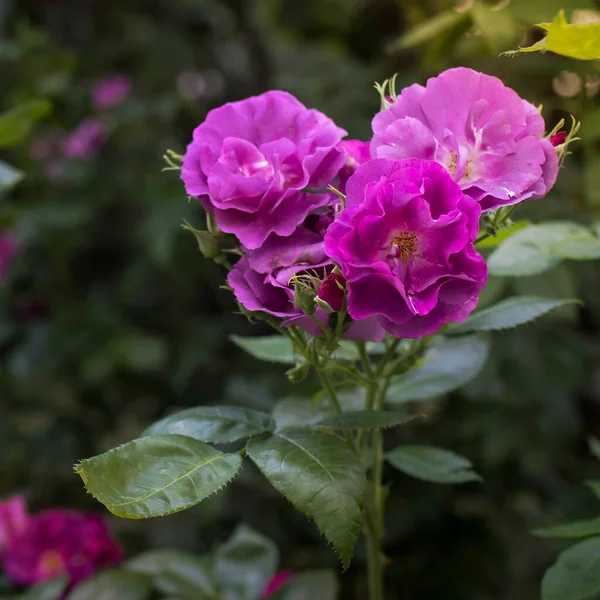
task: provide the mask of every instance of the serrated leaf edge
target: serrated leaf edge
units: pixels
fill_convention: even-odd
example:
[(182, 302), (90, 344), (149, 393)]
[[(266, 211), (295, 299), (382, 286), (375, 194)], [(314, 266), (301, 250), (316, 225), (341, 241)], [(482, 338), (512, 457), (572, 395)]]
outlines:
[[(533, 300), (544, 302), (556, 301), (558, 303), (546, 309), (530, 319), (515, 324), (502, 327), (485, 328), (471, 329), (467, 328), (469, 322), (467, 321), (453, 325), (447, 330), (446, 335), (453, 336), (475, 334), (479, 332), (506, 331), (514, 329), (532, 323), (539, 318), (544, 316), (554, 310), (570, 305), (583, 305), (583, 301), (577, 298), (563, 299), (539, 298), (529, 297)], [(484, 312), (489, 312), (503, 301), (481, 310), (481, 313), (476, 313), (472, 314), (473, 319)]]
[[(240, 460), (238, 467), (231, 477), (218, 488), (199, 501), (190, 503), (176, 509), (166, 511), (156, 514), (147, 516), (141, 515), (133, 515), (116, 511), (99, 497), (89, 490), (88, 483), (88, 479), (83, 468), (84, 463), (95, 458), (84, 459), (75, 464), (73, 468), (75, 473), (80, 476), (83, 482), (86, 492), (105, 507), (108, 511), (118, 517), (133, 520), (141, 520), (171, 515), (188, 509), (200, 503), (218, 493), (232, 481), (239, 473), (243, 465), (243, 461), (242, 457), (238, 455)], [(143, 498), (136, 500), (139, 502), (165, 489), (177, 481), (189, 475), (189, 472)], [(235, 456), (235, 453), (220, 453), (219, 455), (193, 469), (193, 471), (215, 460), (228, 456)], [(143, 438), (138, 438), (122, 444), (101, 454), (108, 454), (119, 451), (122, 447), (132, 442)], [(126, 504), (132, 504), (132, 502), (118, 504), (117, 506), (122, 506)]]
[[(295, 505), (293, 501), (286, 495), (274, 488), (297, 512), (301, 514), (312, 524), (316, 527), (320, 534), (325, 540), (327, 544), (334, 552), (342, 564), (344, 573), (349, 568), (354, 552), (354, 547), (352, 548), (350, 556), (347, 560), (342, 556), (342, 554), (312, 517), (305, 511)], [(248, 454), (249, 458), (270, 483), (270, 481), (254, 461), (249, 453)], [(357, 502), (362, 514), (365, 505), (366, 499), (361, 502)], [(278, 433), (275, 433), (271, 435), (282, 437), (287, 440), (290, 439)], [(354, 545), (360, 536), (360, 531), (354, 543)], [(251, 438), (247, 441), (249, 443), (255, 438)], [(362, 528), (362, 522), (360, 524)]]

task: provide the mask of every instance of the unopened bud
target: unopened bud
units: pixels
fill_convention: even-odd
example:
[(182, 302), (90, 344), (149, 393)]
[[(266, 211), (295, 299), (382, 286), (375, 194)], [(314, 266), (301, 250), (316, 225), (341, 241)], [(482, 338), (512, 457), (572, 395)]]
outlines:
[(566, 131), (562, 130), (563, 131), (558, 131), (557, 133), (550, 137), (550, 142), (554, 147), (559, 146), (565, 143), (567, 135)]
[[(329, 312), (338, 312), (342, 309), (344, 300), (345, 293), (346, 279), (340, 273), (332, 272), (322, 282), (317, 295), (317, 304), (319, 300), (330, 308)], [(320, 305), (324, 310), (328, 310)]]

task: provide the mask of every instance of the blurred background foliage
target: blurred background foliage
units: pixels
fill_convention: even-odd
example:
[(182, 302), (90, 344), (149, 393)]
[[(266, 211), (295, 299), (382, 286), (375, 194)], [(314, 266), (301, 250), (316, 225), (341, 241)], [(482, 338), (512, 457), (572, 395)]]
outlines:
[[(285, 89), (334, 118), (354, 138), (369, 139), (371, 118), (380, 103), (372, 84), (397, 72), (399, 88), (460, 64), (496, 75), (534, 104), (541, 104), (549, 127), (570, 114), (582, 121), (581, 137), (549, 198), (522, 207), (516, 216), (538, 221), (568, 217), (589, 224), (600, 217), (600, 72), (597, 63), (579, 62), (548, 54), (500, 57), (500, 52), (535, 42), (542, 35), (531, 24), (550, 20), (561, 7), (578, 21), (600, 18), (600, 5), (589, 0), (505, 0), (498, 5), (475, 1), (329, 0), (5, 0), (0, 5), (0, 111), (40, 100), (52, 106), (21, 143), (0, 148), (0, 157), (26, 174), (18, 187), (0, 193), (0, 229), (20, 237), (23, 249), (0, 288), (0, 496), (23, 491), (34, 510), (53, 505), (98, 509), (72, 471), (72, 463), (135, 437), (152, 421), (182, 407), (219, 402), (268, 409), (293, 390), (279, 367), (260, 363), (229, 343), (228, 335), (257, 333), (235, 309), (219, 267), (201, 257), (192, 236), (180, 230), (183, 217), (197, 226), (204, 219), (195, 201), (187, 202), (176, 172), (161, 172), (164, 149), (183, 152), (194, 128), (212, 107), (272, 88)], [(492, 279), (481, 302), (490, 303), (513, 292), (558, 298), (578, 296), (584, 307), (566, 307), (532, 325), (495, 335), (487, 367), (465, 389), (422, 405), (428, 418), (390, 435), (397, 441), (426, 443), (452, 449), (472, 459), (486, 483), (447, 487), (423, 483), (389, 470), (384, 474), (391, 488), (386, 543), (390, 598), (425, 600), (529, 600), (539, 597), (539, 580), (561, 545), (530, 536), (529, 529), (594, 513), (593, 495), (579, 483), (600, 470), (588, 455), (585, 438), (600, 431), (600, 264), (566, 263), (532, 278)], [(129, 552), (167, 546), (203, 552), (224, 540), (241, 520), (275, 540), (281, 550), (283, 567), (295, 570), (336, 565), (336, 559), (312, 526), (279, 498), (248, 465), (233, 485), (195, 510), (148, 522), (113, 522)], [(133, 81), (132, 94), (124, 103), (100, 116), (109, 137), (94, 156), (66, 161), (41, 160), (35, 144), (59, 131), (71, 131), (92, 114), (90, 85), (117, 72)], [(359, 548), (351, 570), (344, 576), (342, 598), (362, 600), (365, 594), (363, 549)]]

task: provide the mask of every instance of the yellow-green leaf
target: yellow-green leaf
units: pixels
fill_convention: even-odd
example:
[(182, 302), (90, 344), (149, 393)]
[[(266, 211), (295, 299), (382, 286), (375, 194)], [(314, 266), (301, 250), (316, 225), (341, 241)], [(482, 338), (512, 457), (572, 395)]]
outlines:
[(562, 9), (550, 23), (541, 23), (536, 25), (548, 33), (542, 40), (530, 46), (506, 53), (513, 54), (524, 52), (548, 51), (565, 56), (582, 60), (600, 60), (600, 22), (581, 24), (569, 24)]

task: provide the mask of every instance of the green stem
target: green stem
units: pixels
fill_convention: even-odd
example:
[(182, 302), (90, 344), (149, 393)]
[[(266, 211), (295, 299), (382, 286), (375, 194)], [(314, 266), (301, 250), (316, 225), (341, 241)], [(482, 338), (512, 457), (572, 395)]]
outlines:
[[(325, 370), (318, 364), (313, 364), (315, 370), (321, 382), (337, 412), (342, 414), (342, 407), (334, 387)], [(350, 431), (345, 430), (344, 433), (346, 441), (354, 452), (358, 455), (359, 453)]]
[[(369, 600), (384, 600), (382, 551), (383, 517), (382, 479), (383, 461), (383, 442), (381, 430), (375, 429), (372, 434), (373, 462), (371, 472), (370, 488), (366, 506), (365, 535), (367, 540), (368, 562)], [(383, 364), (378, 365), (377, 369), (373, 368), (364, 343), (358, 342), (357, 347), (364, 372), (369, 381), (366, 392), (365, 403), (365, 410), (381, 410), (383, 406), (382, 393), (387, 388), (389, 377), (385, 380), (380, 390), (380, 375), (383, 370)], [(359, 432), (358, 445), (363, 452), (366, 439), (363, 432)], [(393, 354), (395, 347), (392, 351), (385, 354), (381, 362), (385, 364)]]

